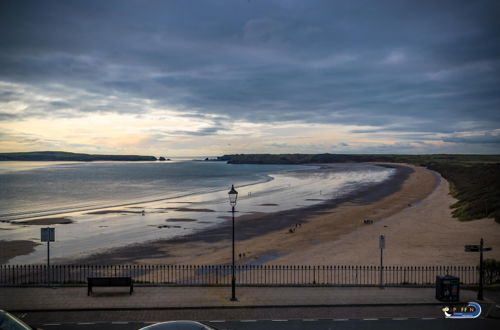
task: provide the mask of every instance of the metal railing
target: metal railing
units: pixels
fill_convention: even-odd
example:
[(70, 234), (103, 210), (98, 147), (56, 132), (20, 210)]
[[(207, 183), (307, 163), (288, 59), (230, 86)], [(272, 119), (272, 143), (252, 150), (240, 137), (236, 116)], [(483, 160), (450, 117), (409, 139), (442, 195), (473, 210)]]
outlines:
[[(52, 285), (63, 285), (74, 286), (85, 285), (88, 277), (106, 277), (121, 276), (132, 277), (135, 283), (141, 285), (204, 286), (229, 286), (231, 282), (231, 265), (58, 265), (50, 265), (49, 273), (46, 265), (0, 265), (0, 286), (40, 286), (47, 285), (49, 278)], [(287, 265), (236, 265), (236, 281), (238, 286), (380, 286), (380, 266), (309, 266)], [(417, 286), (422, 287), (435, 285), (436, 276), (447, 274), (459, 277), (462, 285), (474, 285), (478, 282), (479, 271), (477, 266), (383, 266), (383, 286)]]

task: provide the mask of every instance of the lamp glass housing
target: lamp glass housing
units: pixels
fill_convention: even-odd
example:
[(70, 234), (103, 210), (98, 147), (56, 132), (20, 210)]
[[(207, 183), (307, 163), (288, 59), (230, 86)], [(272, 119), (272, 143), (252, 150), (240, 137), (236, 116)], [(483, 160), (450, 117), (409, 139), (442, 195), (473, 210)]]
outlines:
[(230, 205), (234, 207), (236, 204), (238, 193), (234, 188), (234, 185), (232, 185), (231, 189), (228, 193), (229, 197)]

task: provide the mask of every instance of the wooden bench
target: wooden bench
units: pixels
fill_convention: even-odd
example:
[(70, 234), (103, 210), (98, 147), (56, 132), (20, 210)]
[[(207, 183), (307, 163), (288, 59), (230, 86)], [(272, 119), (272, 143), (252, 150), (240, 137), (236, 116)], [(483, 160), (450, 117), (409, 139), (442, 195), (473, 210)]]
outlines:
[(130, 295), (133, 291), (133, 281), (131, 277), (87, 277), (88, 285), (88, 295), (91, 295), (92, 291), (92, 287), (119, 287), (123, 286), (130, 287)]

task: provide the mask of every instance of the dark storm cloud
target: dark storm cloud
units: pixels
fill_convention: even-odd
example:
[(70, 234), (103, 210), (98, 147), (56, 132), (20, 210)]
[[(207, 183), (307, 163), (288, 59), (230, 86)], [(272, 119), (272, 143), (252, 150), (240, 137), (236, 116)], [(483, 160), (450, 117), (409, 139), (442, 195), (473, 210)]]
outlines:
[(212, 127), (207, 127), (195, 130), (189, 131), (184, 130), (180, 130), (168, 131), (170, 132), (163, 134), (166, 136), (200, 136), (217, 135), (220, 131), (226, 129), (222, 126), (210, 126)]
[[(223, 116), (233, 120), (241, 119), (253, 122), (270, 122), (290, 121), (373, 126), (375, 130), (447, 133), (475, 130), (492, 130), (500, 126), (500, 4), (496, 1), (295, 1), (234, 0), (203, 1), (2, 1), (0, 8), (0, 81), (32, 86), (57, 96), (57, 100), (40, 101), (15, 116), (29, 116), (45, 112), (54, 115), (69, 116), (83, 112), (145, 113), (148, 109), (140, 104), (141, 99), (151, 100), (155, 106), (173, 108), (194, 116)], [(12, 90), (10, 94), (0, 94), (0, 101), (5, 102), (15, 99), (29, 100), (22, 91)], [(219, 129), (215, 127), (197, 134), (216, 134)], [(78, 92), (69, 94), (65, 87)]]
[(454, 136), (443, 138), (443, 141), (448, 142), (460, 143), (473, 144), (499, 144), (500, 146), (500, 133), (494, 134), (488, 133), (486, 133), (481, 135), (463, 136)]
[(15, 119), (19, 119), (20, 117), (20, 116), (15, 114), (3, 112), (0, 112), (0, 121), (3, 121)]

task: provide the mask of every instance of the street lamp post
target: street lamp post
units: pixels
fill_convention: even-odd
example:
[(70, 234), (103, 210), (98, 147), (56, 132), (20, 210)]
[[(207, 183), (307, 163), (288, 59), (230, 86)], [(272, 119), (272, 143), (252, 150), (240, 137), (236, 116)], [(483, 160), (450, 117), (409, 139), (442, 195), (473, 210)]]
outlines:
[(235, 225), (234, 218), (235, 208), (238, 192), (234, 189), (234, 185), (232, 185), (231, 189), (228, 194), (229, 196), (230, 205), (232, 206), (232, 296), (230, 300), (233, 301), (237, 301), (237, 299), (235, 293), (235, 281), (236, 283), (235, 276)]

